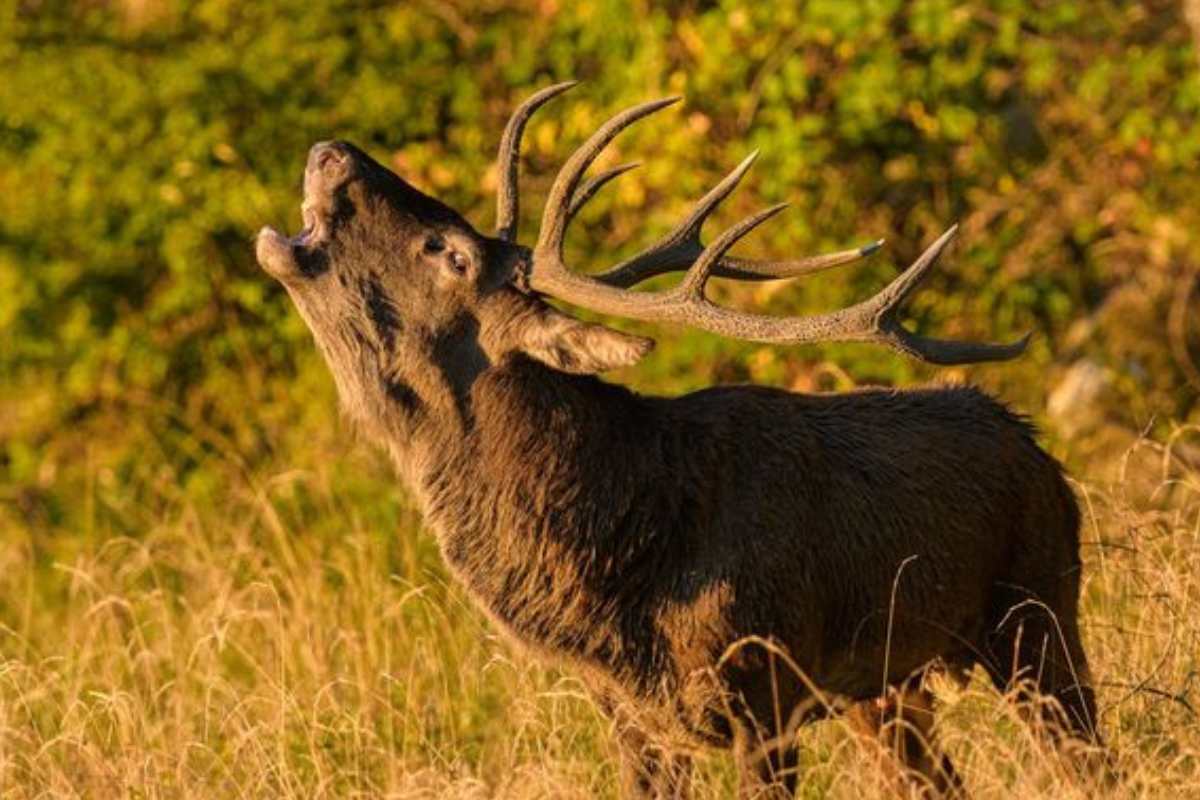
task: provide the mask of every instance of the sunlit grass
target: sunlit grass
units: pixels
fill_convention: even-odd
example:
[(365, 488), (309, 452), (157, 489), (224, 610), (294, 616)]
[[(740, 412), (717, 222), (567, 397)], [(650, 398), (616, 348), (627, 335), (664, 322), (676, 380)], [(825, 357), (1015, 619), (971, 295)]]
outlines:
[[(179, 493), (152, 503), (153, 513), (122, 506), (144, 526), (138, 534), (108, 531), (114, 507), (94, 486), (79, 501), (98, 505), (87, 533), (35, 514), (6, 511), (0, 564), (0, 797), (62, 797), (346, 797), (583, 798), (616, 796), (616, 769), (605, 723), (574, 678), (537, 664), (502, 641), (445, 575), (434, 545), (379, 465), (371, 462), (353, 484), (308, 471), (250, 476), (229, 469), (219, 504), (200, 504)], [(975, 797), (1200, 797), (1200, 555), (1200, 475), (1179, 467), (1149, 447), (1151, 458), (1133, 457), (1119, 486), (1079, 485), (1085, 508), (1084, 632), (1100, 689), (1101, 723), (1121, 778), (1106, 789), (1078, 777), (1020, 719), (1020, 712), (978, 678), (964, 689), (942, 685), (939, 732)], [(876, 750), (834, 722), (804, 730), (804, 797), (888, 797)], [(715, 754), (700, 762), (697, 796), (726, 797), (735, 780), (728, 758)], [(49, 543), (71, 537), (82, 542), (72, 551), (55, 550)]]

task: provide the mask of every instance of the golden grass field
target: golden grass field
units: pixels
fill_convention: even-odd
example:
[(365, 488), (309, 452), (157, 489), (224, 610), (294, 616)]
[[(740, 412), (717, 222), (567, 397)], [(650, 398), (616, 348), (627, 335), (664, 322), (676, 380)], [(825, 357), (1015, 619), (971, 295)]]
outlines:
[[(339, 797), (583, 798), (616, 796), (616, 769), (604, 722), (574, 677), (537, 664), (502, 641), (444, 574), (434, 542), (391, 483), (386, 465), (365, 447), (331, 437), (311, 460), (326, 467), (250, 475), (232, 457), (209, 468), (228, 474), (220, 503), (198, 504), (173, 488), (170, 475), (154, 470), (124, 480), (96, 469), (79, 495), (87, 531), (65, 531), (35, 512), (2, 518), (11, 537), (0, 551), (0, 798), (306, 798)], [(943, 685), (940, 732), (975, 798), (1200, 797), (1200, 473), (1183, 466), (1170, 446), (1139, 442), (1116, 461), (1102, 482), (1077, 484), (1085, 513), (1083, 622), (1099, 690), (1102, 724), (1121, 777), (1107, 788), (1079, 779), (1019, 719), (1019, 711), (977, 677), (965, 691)], [(873, 748), (833, 721), (804, 729), (804, 797), (865, 798), (889, 796)], [(701, 758), (697, 797), (729, 797), (736, 778), (727, 756)], [(55, 540), (83, 541), (72, 552), (48, 549)], [(112, 530), (116, 513), (137, 536)]]

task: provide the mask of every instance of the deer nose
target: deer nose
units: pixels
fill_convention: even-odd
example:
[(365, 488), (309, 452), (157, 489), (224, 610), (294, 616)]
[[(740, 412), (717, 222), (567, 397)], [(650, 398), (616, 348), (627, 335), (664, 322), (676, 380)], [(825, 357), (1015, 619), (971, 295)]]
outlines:
[(344, 173), (350, 158), (350, 153), (340, 142), (330, 141), (316, 143), (310, 150), (307, 165), (307, 171), (334, 177)]

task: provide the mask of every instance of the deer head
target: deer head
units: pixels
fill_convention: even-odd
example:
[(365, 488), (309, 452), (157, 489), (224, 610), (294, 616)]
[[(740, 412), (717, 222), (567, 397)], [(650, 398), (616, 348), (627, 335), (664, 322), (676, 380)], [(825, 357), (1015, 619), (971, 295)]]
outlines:
[[(706, 195), (674, 230), (638, 255), (607, 270), (586, 276), (568, 271), (562, 257), (563, 236), (574, 215), (602, 186), (635, 165), (620, 166), (583, 181), (583, 174), (607, 144), (626, 126), (678, 101), (674, 98), (646, 103), (624, 111), (605, 123), (569, 158), (554, 182), (543, 215), (539, 239), (531, 250), (515, 243), (519, 143), (526, 123), (536, 109), (575, 84), (566, 82), (538, 92), (515, 112), (502, 137), (499, 159), (498, 233), (494, 238), (479, 233), (455, 211), (417, 190), (352, 145), (342, 142), (319, 143), (311, 149), (304, 177), (303, 230), (292, 238), (265, 227), (257, 238), (257, 258), (264, 269), (283, 284), (309, 326), (336, 379), (342, 401), (352, 415), (367, 423), (433, 408), (462, 422), (468, 387), (481, 370), (519, 352), (564, 372), (595, 373), (636, 362), (654, 342), (577, 320), (544, 303), (543, 294), (605, 314), (689, 325), (723, 335), (762, 342), (799, 343), (827, 340), (878, 342), (930, 363), (947, 364), (1009, 359), (1022, 353), (1028, 337), (1012, 344), (970, 343), (921, 337), (901, 327), (897, 313), (955, 234), (954, 227), (934, 242), (913, 264), (874, 297), (841, 310), (815, 316), (774, 318), (720, 308), (705, 299), (705, 285), (711, 276), (753, 280), (797, 277), (849, 262), (876, 251), (880, 242), (841, 252), (789, 261), (760, 261), (727, 256), (732, 245), (784, 207), (775, 206), (738, 223), (705, 247), (700, 240), (700, 227), (719, 203), (733, 191), (756, 157), (752, 154)], [(652, 292), (635, 292), (629, 288), (651, 276), (685, 270), (684, 279), (673, 288)]]
[(258, 235), (256, 248), (259, 264), (286, 288), (332, 369), (343, 404), (352, 416), (371, 425), (389, 417), (397, 405), (410, 414), (425, 406), (458, 416), (470, 381), (481, 370), (514, 352), (521, 352), (560, 370), (579, 373), (599, 372), (635, 362), (652, 347), (653, 342), (574, 319), (510, 285), (513, 259), (521, 254), (512, 244), (480, 234), (454, 210), (417, 190), (348, 142), (325, 142), (311, 148), (304, 177), (303, 230), (292, 238), (266, 227)]

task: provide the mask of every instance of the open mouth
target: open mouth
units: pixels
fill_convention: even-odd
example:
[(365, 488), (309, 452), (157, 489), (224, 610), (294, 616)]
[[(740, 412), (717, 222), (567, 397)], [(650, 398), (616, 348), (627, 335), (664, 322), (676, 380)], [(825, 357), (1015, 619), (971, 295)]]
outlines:
[(257, 237), (256, 250), (260, 264), (278, 277), (296, 272), (311, 275), (322, 271), (328, 260), (323, 246), (329, 243), (333, 235), (335, 202), (334, 193), (346, 180), (352, 171), (351, 154), (347, 145), (335, 142), (324, 142), (313, 145), (304, 174), (304, 198), (301, 206), (302, 230), (290, 237), (270, 227), (263, 228)]
[(293, 243), (301, 246), (310, 247), (323, 243), (328, 237), (327, 215), (320, 213), (314, 202), (307, 197), (301, 207), (303, 226), (302, 230), (291, 239)]
[(311, 261), (322, 254), (318, 247), (327, 241), (328, 226), (323, 217), (306, 199), (302, 207), (303, 228), (296, 234), (290, 237), (269, 226), (263, 228), (256, 238), (256, 253), (259, 263), (271, 273), (280, 278), (295, 272), (305, 273), (309, 272), (308, 266)]
[(318, 210), (315, 203), (306, 198), (301, 207), (303, 226), (299, 232), (289, 237), (270, 227), (263, 228), (263, 233), (268, 234), (277, 242), (284, 242), (289, 245), (306, 248), (316, 247), (326, 242), (328, 238), (329, 226), (327, 222), (327, 217)]

